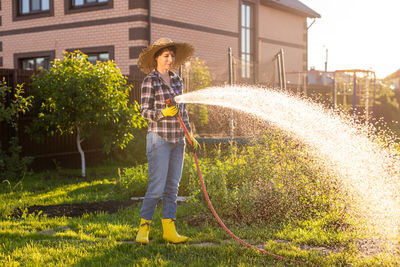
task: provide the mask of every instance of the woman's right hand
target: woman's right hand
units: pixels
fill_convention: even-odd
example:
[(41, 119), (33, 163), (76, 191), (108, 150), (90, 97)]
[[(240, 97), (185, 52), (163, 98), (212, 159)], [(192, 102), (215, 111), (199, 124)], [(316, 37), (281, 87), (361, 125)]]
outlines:
[(164, 117), (169, 117), (167, 116), (174, 117), (178, 112), (178, 107), (175, 105), (171, 106), (167, 106), (164, 110), (163, 108), (161, 111)]

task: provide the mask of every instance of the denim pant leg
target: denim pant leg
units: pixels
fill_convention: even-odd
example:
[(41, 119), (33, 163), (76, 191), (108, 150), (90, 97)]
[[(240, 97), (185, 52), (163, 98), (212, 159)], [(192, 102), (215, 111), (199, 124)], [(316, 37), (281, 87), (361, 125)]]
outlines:
[(165, 187), (168, 172), (170, 157), (171, 149), (171, 145), (155, 133), (150, 131), (147, 135), (147, 145), (146, 149), (148, 161), (149, 177), (149, 182), (146, 194), (145, 195), (140, 212), (141, 218), (148, 220), (152, 220), (158, 201), (162, 198)]
[(163, 218), (166, 219), (166, 218), (175, 219), (177, 206), (177, 198), (179, 183), (181, 178), (183, 165), (184, 153), (184, 143), (183, 141), (180, 143), (171, 145), (173, 146), (171, 151), (168, 172), (165, 188), (162, 200), (162, 206)]

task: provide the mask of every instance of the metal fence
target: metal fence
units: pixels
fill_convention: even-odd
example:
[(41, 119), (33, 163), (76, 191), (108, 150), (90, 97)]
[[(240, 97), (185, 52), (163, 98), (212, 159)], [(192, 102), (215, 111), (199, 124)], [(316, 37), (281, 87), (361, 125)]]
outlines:
[[(18, 136), (19, 143), (22, 147), (22, 156), (30, 156), (34, 158), (32, 167), (36, 169), (45, 169), (59, 166), (71, 168), (76, 168), (80, 167), (80, 156), (76, 146), (76, 138), (75, 134), (65, 135), (58, 135), (48, 138), (43, 142), (37, 142), (28, 134), (25, 129), (33, 121), (33, 113), (28, 113), (21, 116), (18, 120), (18, 132), (16, 133), (14, 129), (4, 122), (0, 122), (0, 140), (3, 150), (8, 148), (10, 138), (14, 136)], [(30, 95), (33, 93), (31, 85), (31, 77), (37, 72), (17, 69), (0, 69), (0, 78), (6, 82), (8, 86), (13, 88), (18, 84), (24, 84), (25, 95)], [(84, 150), (87, 163), (89, 165), (97, 163), (104, 159), (105, 155), (102, 151), (102, 145), (98, 137), (94, 136), (82, 142), (82, 147)], [(137, 74), (131, 76), (127, 76), (127, 82), (133, 85), (133, 89), (129, 92), (129, 102), (140, 101), (140, 85), (145, 75)], [(10, 102), (12, 94), (5, 100)]]

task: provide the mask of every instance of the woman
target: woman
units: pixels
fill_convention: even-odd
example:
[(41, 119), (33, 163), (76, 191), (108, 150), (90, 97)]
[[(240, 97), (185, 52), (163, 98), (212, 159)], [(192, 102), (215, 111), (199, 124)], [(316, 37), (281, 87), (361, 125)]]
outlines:
[(198, 148), (200, 144), (193, 138), (185, 105), (171, 106), (166, 105), (166, 99), (172, 99), (183, 92), (183, 86), (181, 78), (171, 71), (182, 65), (194, 52), (194, 47), (186, 43), (176, 43), (167, 38), (161, 38), (143, 50), (139, 57), (138, 64), (139, 68), (147, 74), (142, 84), (141, 93), (141, 113), (148, 123), (148, 131), (146, 139), (146, 150), (149, 168), (149, 183), (140, 212), (141, 218), (139, 230), (136, 237), (136, 242), (147, 244), (151, 224), (158, 201), (162, 198), (162, 209), (163, 217), (162, 221), (163, 233), (163, 238), (169, 242), (180, 243), (187, 241), (188, 237), (182, 236), (176, 232), (175, 221), (178, 187), (181, 176), (184, 156), (185, 138), (184, 132), (176, 117), (178, 113), (190, 133), (194, 149)]

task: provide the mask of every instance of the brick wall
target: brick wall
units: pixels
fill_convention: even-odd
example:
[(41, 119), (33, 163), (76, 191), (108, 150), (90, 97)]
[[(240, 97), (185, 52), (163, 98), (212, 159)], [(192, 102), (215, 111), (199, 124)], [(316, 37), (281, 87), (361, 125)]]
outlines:
[[(187, 42), (192, 44), (196, 47), (195, 57), (205, 60), (213, 76), (216, 80), (227, 79), (227, 57), (228, 47), (232, 47), (233, 54), (239, 56), (239, 29), (238, 25), (239, 3), (237, 0), (224, 0), (220, 1), (208, 0), (203, 1), (189, 0), (181, 0), (179, 1), (167, 0), (165, 1), (152, 1), (152, 13), (153, 21), (151, 30), (152, 34), (152, 41), (156, 40), (162, 37), (168, 37), (179, 42)], [(174, 24), (174, 20), (181, 23)]]
[[(285, 55), (285, 67), (287, 72), (301, 72), (307, 70), (307, 26), (305, 17), (278, 10), (268, 7), (260, 5), (259, 12), (259, 19), (260, 23), (259, 32), (259, 49), (260, 53), (259, 58), (261, 68), (259, 77), (261, 81), (269, 81), (274, 78), (271, 74), (275, 65), (273, 61), (274, 57), (279, 51), (281, 48), (284, 49)], [(297, 80), (294, 80), (290, 83), (297, 83)]]
[[(55, 56), (58, 58), (62, 57), (63, 50), (78, 48), (110, 46), (114, 46), (115, 61), (125, 75), (129, 73), (129, 65), (136, 64), (136, 58), (129, 58), (129, 47), (142, 46), (147, 45), (147, 39), (136, 38), (130, 39), (130, 29), (137, 28), (147, 28), (147, 10), (142, 8), (133, 9), (129, 9), (127, 1), (113, 0), (114, 8), (102, 10), (85, 12), (81, 12), (74, 14), (64, 14), (64, 0), (54, 0), (54, 16), (17, 21), (13, 21), (11, 0), (8, 1), (2, 1), (2, 7), (0, 13), (2, 17), (2, 25), (0, 28), (0, 39), (3, 48), (0, 54), (3, 58), (3, 67), (8, 68), (15, 68), (14, 59), (14, 53), (22, 53), (42, 51), (55, 51)], [(107, 19), (115, 20), (111, 23), (99, 23), (99, 26), (93, 25), (85, 27), (85, 23), (96, 20), (105, 20)], [(50, 25), (63, 25), (61, 28), (43, 29)], [(133, 20), (128, 17), (139, 16), (145, 19)], [(124, 22), (122, 18), (126, 18)]]
[[(148, 44), (148, 13), (145, 0), (113, 0), (113, 8), (108, 9), (70, 14), (65, 14), (65, 0), (54, 0), (54, 16), (25, 20), (13, 21), (12, 10), (12, 0), (2, 1), (0, 13), (1, 20), (0, 33), (0, 67), (15, 68), (14, 54), (41, 51), (53, 51), (57, 58), (62, 57), (62, 51), (67, 49), (91, 47), (114, 46), (115, 61), (124, 74), (128, 74), (134, 70), (140, 50)], [(153, 0), (151, 8), (152, 21), (151, 28), (151, 42), (163, 37), (169, 37), (175, 41), (182, 41), (192, 43), (196, 48), (195, 56), (207, 61), (215, 71), (226, 68), (227, 54), (228, 47), (232, 47), (234, 56), (240, 56), (239, 9), (241, 1), (235, 0), (162, 0)], [(259, 4), (259, 0), (250, 0), (258, 10), (257, 17), (258, 23), (255, 53), (260, 63), (267, 62), (281, 48), (285, 49), (287, 53), (286, 61), (287, 71), (303, 71), (307, 66), (307, 53), (306, 18)], [(84, 26), (93, 21), (100, 22), (99, 25)]]
[(271, 39), (300, 44), (306, 44), (303, 38), (304, 28), (304, 22), (306, 22), (306, 18), (286, 12), (274, 9), (273, 8), (260, 5), (259, 14), (260, 23), (259, 33), (260, 37), (263, 37)]
[(110, 18), (129, 15), (139, 13), (147, 14), (147, 10), (141, 9), (129, 9), (128, 4), (128, 0), (120, 1), (122, 0), (113, 0), (113, 9), (107, 9), (95, 11), (81, 12), (73, 14), (64, 14), (64, 0), (54, 0), (54, 16), (42, 18), (33, 19), (18, 21), (12, 21), (12, 1), (16, 0), (9, 0), (5, 1), (3, 0), (1, 4), (1, 12), (3, 15), (3, 25), (1, 29), (2, 31), (7, 30), (42, 26), (52, 24), (71, 23), (69, 22), (86, 21), (102, 18)]
[(196, 0), (165, 0), (163, 1), (152, 1), (152, 16), (175, 20), (187, 23), (195, 24), (218, 29), (234, 32), (238, 32), (238, 10), (239, 4), (237, 0), (204, 0), (200, 1)]

